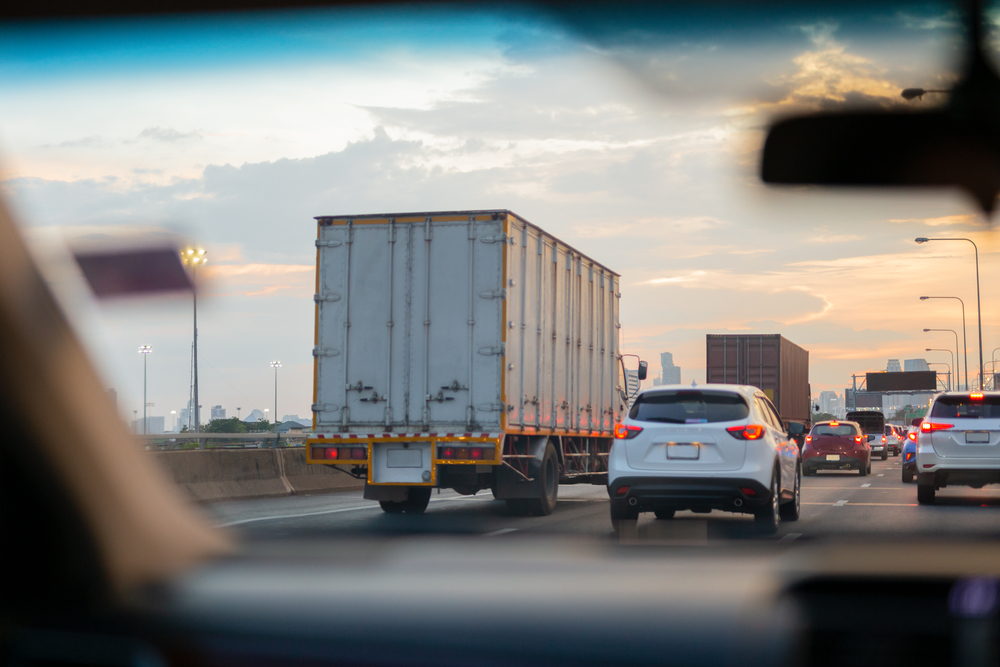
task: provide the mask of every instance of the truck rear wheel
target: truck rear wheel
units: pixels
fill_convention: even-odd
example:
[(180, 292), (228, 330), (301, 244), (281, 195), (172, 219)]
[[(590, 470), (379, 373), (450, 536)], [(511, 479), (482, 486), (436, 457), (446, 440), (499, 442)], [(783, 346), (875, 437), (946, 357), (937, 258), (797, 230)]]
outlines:
[(409, 490), (408, 499), (402, 503), (404, 512), (408, 514), (420, 514), (424, 513), (429, 503), (431, 492), (431, 487), (411, 487)]
[(403, 507), (404, 503), (400, 502), (392, 501), (379, 501), (380, 506), (385, 513), (391, 514), (395, 514), (402, 513), (404, 508)]
[(539, 516), (546, 516), (552, 513), (557, 502), (559, 479), (559, 461), (554, 447), (550, 441), (545, 448), (538, 474), (540, 485), (538, 497), (526, 499), (526, 503), (530, 513)]

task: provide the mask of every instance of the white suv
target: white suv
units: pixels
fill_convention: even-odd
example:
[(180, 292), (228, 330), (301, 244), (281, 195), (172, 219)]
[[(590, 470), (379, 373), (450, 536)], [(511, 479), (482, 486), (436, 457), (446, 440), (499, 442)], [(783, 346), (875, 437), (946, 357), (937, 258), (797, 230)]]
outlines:
[(952, 485), (980, 488), (987, 484), (1000, 484), (1000, 392), (950, 392), (937, 395), (921, 424), (917, 440), (916, 466), (918, 487), (918, 503), (934, 504), (936, 489)]
[(608, 487), (612, 522), (617, 530), (621, 521), (637, 519), (640, 512), (653, 511), (658, 519), (671, 519), (676, 511), (688, 509), (698, 512), (717, 510), (753, 514), (760, 532), (773, 535), (780, 519), (797, 520), (800, 509), (801, 467), (800, 452), (794, 440), (787, 435), (780, 415), (765, 394), (755, 387), (723, 384), (710, 384), (691, 388), (673, 386), (649, 389), (639, 393), (626, 419), (615, 427), (615, 441), (609, 457)]

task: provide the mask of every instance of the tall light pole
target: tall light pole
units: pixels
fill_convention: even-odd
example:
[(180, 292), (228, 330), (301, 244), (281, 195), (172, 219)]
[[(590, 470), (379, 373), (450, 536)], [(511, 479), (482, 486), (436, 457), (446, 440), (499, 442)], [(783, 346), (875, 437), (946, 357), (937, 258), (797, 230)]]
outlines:
[(281, 366), (281, 361), (272, 361), (271, 366), (274, 370), (274, 414), (275, 418), (274, 422), (275, 426), (275, 431), (277, 428), (278, 421), (277, 418), (277, 380), (278, 370)]
[(151, 346), (147, 345), (141, 345), (138, 350), (143, 359), (144, 373), (143, 396), (143, 434), (147, 434), (147, 372), (147, 361), (148, 355), (151, 351)]
[(967, 391), (969, 389), (968, 376), (967, 349), (966, 323), (964, 302), (961, 298), (954, 296), (921, 296), (919, 300), (940, 299), (954, 299), (959, 301), (962, 309), (963, 343), (965, 366), (965, 386)]
[[(200, 411), (198, 387), (198, 372), (197, 349), (198, 332), (197, 323), (197, 281), (193, 280), (194, 284), (193, 295), (193, 388), (194, 432), (200, 432)], [(206, 250), (189, 248), (181, 252), (182, 261), (192, 268), (192, 272), (195, 279), (197, 266), (207, 263)]]
[[(949, 374), (951, 374), (951, 370), (954, 366), (955, 361), (955, 357), (951, 350), (943, 348), (929, 348), (925, 349), (926, 352), (935, 351), (943, 351), (948, 352), (952, 360), (952, 364), (949, 367)], [(951, 388), (949, 380), (949, 392)]]
[(984, 376), (984, 369), (982, 335), (981, 307), (980, 286), (978, 256), (978, 247), (971, 239), (960, 237), (944, 237), (936, 238), (918, 237), (914, 241), (919, 244), (925, 243), (929, 241), (966, 241), (973, 245), (975, 251), (976, 273), (977, 301), (978, 328), (979, 340), (979, 386), (981, 390)]
[[(955, 330), (947, 329), (933, 329), (925, 328), (923, 332), (950, 332), (954, 334), (956, 342), (956, 349), (953, 362), (955, 366), (955, 369), (956, 375), (959, 370), (958, 366), (960, 362), (960, 358), (958, 338), (957, 332)], [(955, 377), (956, 385), (958, 380), (957, 375)]]

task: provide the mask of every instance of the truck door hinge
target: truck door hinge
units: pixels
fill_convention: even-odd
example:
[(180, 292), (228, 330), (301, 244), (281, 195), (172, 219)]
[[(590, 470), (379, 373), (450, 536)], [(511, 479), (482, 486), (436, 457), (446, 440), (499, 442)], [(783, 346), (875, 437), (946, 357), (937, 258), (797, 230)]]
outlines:
[(341, 295), (336, 293), (322, 293), (314, 295), (314, 302), (318, 303), (323, 302), (332, 302), (341, 300)]
[(332, 357), (340, 355), (340, 351), (335, 349), (329, 348), (321, 348), (317, 346), (313, 348), (312, 353), (313, 357)]
[(481, 404), (475, 407), (480, 411), (498, 412), (503, 411), (505, 405), (501, 404), (489, 403), (487, 404)]
[(506, 298), (506, 289), (500, 289), (498, 290), (488, 290), (479, 292), (479, 297), (486, 299), (493, 299), (497, 298), (504, 299)]
[(325, 240), (317, 239), (315, 242), (315, 246), (319, 248), (326, 247), (337, 247), (343, 245), (343, 241), (339, 240)]
[(485, 236), (480, 238), (481, 242), (486, 243), (505, 243), (508, 238), (506, 234), (502, 234), (494, 236)]
[(332, 404), (324, 404), (316, 403), (311, 406), (312, 412), (336, 412), (340, 410), (340, 406)]
[(501, 344), (501, 346), (497, 347), (496, 346), (482, 347), (478, 349), (478, 353), (482, 355), (498, 355), (505, 356), (505, 344)]

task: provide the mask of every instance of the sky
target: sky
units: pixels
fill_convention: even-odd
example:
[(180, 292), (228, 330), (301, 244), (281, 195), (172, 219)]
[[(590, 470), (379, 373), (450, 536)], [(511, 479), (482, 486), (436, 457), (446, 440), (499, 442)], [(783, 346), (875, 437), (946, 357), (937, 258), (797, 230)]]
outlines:
[(962, 329), (957, 301), (917, 299), (922, 294), (957, 295), (966, 301), (970, 365), (977, 366), (975, 266), (967, 243), (914, 244), (915, 236), (967, 236), (979, 244), (985, 357), (1000, 345), (996, 235), (964, 195), (947, 191), (848, 192), (763, 186), (756, 174), (768, 120), (795, 112), (859, 105), (887, 108), (941, 103), (931, 97), (905, 104), (898, 92), (906, 87), (945, 88), (953, 81), (959, 47), (954, 14), (935, 5), (857, 7), (846, 10), (705, 11), (686, 9), (667, 16), (554, 17), (531, 10), (378, 9), (0, 25), (0, 190), (126, 417), (142, 407), (143, 369), (138, 345), (150, 345), (147, 388), (151, 414), (168, 416), (188, 402), (192, 324), (190, 294), (96, 303), (82, 284), (68, 253), (74, 247), (178, 240), (205, 249), (210, 262), (199, 273), (199, 369), (202, 412), (219, 403), (232, 415), (275, 406), (273, 360), (279, 360), (277, 414), (311, 417), (315, 215), (508, 208), (621, 274), (622, 351), (650, 359), (651, 377), (659, 372), (659, 351), (672, 351), (684, 382), (704, 381), (705, 333), (778, 333), (810, 351), (812, 392), (849, 387), (852, 373), (884, 369), (888, 358), (950, 362), (949, 354), (924, 348), (954, 348), (953, 334), (923, 333), (922, 328)]

